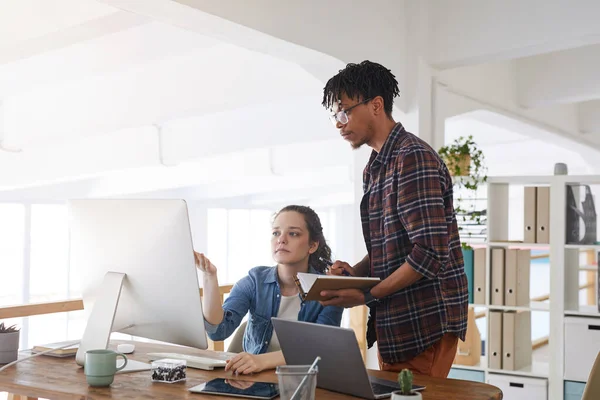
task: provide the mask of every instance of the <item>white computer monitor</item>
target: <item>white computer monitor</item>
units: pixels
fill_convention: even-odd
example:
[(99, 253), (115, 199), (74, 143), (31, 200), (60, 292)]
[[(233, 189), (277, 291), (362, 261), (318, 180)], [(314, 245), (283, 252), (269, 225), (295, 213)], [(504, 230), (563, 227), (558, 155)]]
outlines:
[[(81, 277), (84, 307), (89, 316), (76, 358), (77, 364), (84, 365), (86, 350), (101, 349), (108, 347), (111, 332), (118, 332), (160, 341), (203, 349), (207, 348), (198, 278), (194, 260), (191, 233), (186, 203), (182, 200), (162, 200), (85, 199), (69, 201), (70, 255), (71, 268)], [(130, 362), (124, 371), (149, 370), (150, 364)]]

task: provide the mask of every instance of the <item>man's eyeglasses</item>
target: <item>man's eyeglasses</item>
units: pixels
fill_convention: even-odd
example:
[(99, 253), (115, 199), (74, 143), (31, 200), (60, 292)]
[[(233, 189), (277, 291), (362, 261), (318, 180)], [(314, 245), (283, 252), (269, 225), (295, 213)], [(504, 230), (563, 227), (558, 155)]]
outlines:
[(331, 115), (330, 114), (330, 119), (333, 125), (336, 126), (338, 122), (344, 125), (348, 123), (348, 115), (351, 110), (356, 107), (360, 105), (365, 104), (371, 100), (373, 98), (369, 98), (358, 103), (344, 110), (341, 110)]

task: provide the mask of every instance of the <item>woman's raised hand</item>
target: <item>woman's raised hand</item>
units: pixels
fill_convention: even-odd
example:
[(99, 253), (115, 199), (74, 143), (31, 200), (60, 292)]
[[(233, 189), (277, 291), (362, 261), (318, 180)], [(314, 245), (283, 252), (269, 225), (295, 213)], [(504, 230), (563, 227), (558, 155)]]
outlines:
[(203, 253), (199, 253), (195, 251), (194, 250), (194, 255), (196, 267), (200, 270), (205, 274), (210, 275), (216, 275), (217, 273), (217, 269)]

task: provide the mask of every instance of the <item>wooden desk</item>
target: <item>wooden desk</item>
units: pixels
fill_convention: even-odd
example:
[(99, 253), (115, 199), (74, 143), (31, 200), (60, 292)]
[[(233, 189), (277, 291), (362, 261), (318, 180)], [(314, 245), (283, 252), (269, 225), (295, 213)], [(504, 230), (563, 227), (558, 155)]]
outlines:
[[(20, 363), (0, 373), (0, 390), (32, 398), (65, 399), (167, 399), (192, 399), (201, 400), (205, 399), (222, 400), (224, 396), (208, 396), (191, 393), (187, 389), (214, 378), (231, 376), (222, 369), (210, 371), (188, 368), (186, 382), (170, 384), (151, 382), (149, 371), (116, 375), (114, 383), (109, 388), (92, 388), (87, 385), (83, 369), (77, 366), (73, 358), (59, 358), (40, 356)], [(471, 400), (502, 400), (502, 392), (494, 386), (476, 382), (415, 376), (415, 383), (428, 387), (423, 393), (424, 400), (448, 400), (452, 399)], [(136, 352), (127, 357), (148, 363), (147, 352), (174, 352), (201, 355), (212, 352), (193, 349), (136, 342)], [(316, 399), (349, 399), (354, 397), (317, 388)], [(247, 380), (277, 382), (276, 374), (272, 370), (242, 378)], [(395, 380), (397, 374), (380, 371), (369, 371), (370, 374), (387, 379)], [(118, 341), (109, 346), (115, 348)]]

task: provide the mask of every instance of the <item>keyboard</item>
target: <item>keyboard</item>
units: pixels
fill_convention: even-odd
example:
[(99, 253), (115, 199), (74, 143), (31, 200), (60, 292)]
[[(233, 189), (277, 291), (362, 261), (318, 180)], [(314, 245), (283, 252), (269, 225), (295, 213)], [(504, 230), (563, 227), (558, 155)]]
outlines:
[(395, 391), (399, 390), (399, 388), (386, 385), (382, 385), (377, 383), (371, 383), (371, 385), (374, 395), (382, 395), (389, 394)]
[(225, 359), (220, 359), (200, 356), (196, 356), (176, 353), (147, 353), (151, 361), (169, 358), (167, 359), (185, 360), (187, 364), (187, 367), (206, 370), (212, 370), (215, 368), (225, 367), (226, 363)]
[(388, 380), (370, 376), (369, 378), (374, 395), (384, 395), (400, 389), (399, 385), (396, 382)]

